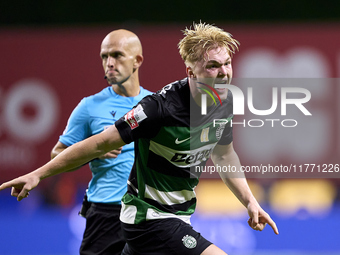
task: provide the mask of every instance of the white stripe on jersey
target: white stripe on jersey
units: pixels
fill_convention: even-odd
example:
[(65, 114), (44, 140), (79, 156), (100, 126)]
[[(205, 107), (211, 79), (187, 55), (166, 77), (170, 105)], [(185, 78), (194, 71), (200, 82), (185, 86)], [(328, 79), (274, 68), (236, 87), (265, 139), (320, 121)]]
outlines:
[(172, 191), (170, 192), (160, 191), (146, 184), (145, 187), (145, 198), (148, 198), (157, 201), (157, 202), (162, 204), (167, 205), (181, 204), (186, 202), (189, 201), (196, 196), (194, 191), (183, 190), (179, 191)]

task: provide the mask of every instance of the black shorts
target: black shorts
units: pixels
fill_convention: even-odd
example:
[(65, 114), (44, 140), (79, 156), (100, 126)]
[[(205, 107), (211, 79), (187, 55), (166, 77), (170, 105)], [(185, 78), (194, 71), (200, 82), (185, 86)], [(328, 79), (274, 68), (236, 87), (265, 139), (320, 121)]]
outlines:
[(127, 243), (124, 248), (122, 255), (184, 255), (200, 255), (206, 248), (212, 244), (212, 243), (208, 241), (192, 228), (192, 226), (177, 218), (169, 218), (167, 219), (153, 220), (137, 225), (122, 223), (123, 232)]
[(83, 237), (82, 243), (80, 249), (80, 255), (120, 255), (124, 247), (125, 243), (122, 232), (121, 225), (119, 218), (121, 206), (119, 205), (95, 203), (92, 203), (90, 207), (86, 213), (86, 226)]

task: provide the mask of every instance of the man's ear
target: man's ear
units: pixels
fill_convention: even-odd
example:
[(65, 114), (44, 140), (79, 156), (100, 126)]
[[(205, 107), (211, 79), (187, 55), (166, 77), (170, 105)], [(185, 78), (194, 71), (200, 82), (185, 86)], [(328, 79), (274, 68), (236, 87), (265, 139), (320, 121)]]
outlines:
[(187, 66), (186, 69), (186, 73), (189, 78), (195, 78), (196, 77), (192, 70), (193, 69), (189, 66)]
[(139, 68), (142, 64), (143, 63), (143, 59), (144, 59), (142, 55), (136, 55), (134, 63), (134, 69), (135, 69)]

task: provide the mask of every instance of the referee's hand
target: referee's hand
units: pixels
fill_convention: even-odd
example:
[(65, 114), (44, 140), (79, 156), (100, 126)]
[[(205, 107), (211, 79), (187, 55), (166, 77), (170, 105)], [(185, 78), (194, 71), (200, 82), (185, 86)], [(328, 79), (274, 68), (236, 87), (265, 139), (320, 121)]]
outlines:
[(122, 149), (124, 147), (120, 147), (120, 148), (113, 150), (99, 157), (99, 159), (117, 158), (120, 153), (121, 155)]

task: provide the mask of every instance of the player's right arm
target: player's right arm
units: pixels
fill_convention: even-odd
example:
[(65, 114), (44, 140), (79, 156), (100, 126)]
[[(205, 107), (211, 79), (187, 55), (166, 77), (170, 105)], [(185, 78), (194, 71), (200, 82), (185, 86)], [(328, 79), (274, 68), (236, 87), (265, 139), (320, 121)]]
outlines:
[[(70, 147), (66, 145), (59, 141), (58, 141), (54, 147), (53, 148), (51, 152), (51, 159), (55, 158), (58, 155), (67, 148)], [(78, 167), (73, 169), (68, 170), (67, 172), (75, 171), (76, 170), (80, 168), (81, 166)]]
[(120, 135), (116, 127), (113, 125), (101, 133), (90, 137), (84, 140), (66, 148), (50, 161), (41, 167), (27, 174), (2, 184), (0, 190), (7, 188), (12, 187), (11, 195), (17, 197), (18, 202), (19, 201), (28, 196), (30, 190), (34, 189), (38, 185), (40, 181), (48, 177), (64, 172), (66, 172), (79, 167), (93, 159), (101, 156), (108, 152), (118, 148), (125, 144)]
[[(58, 141), (54, 147), (53, 148), (51, 152), (51, 159), (55, 158), (58, 155), (67, 148), (70, 147), (66, 145), (59, 141)], [(121, 154), (122, 148), (121, 146), (120, 148), (110, 151), (103, 155), (99, 157), (99, 159), (116, 158), (117, 158), (118, 155)], [(67, 171), (69, 172), (74, 171), (80, 168), (81, 166), (78, 167)]]

